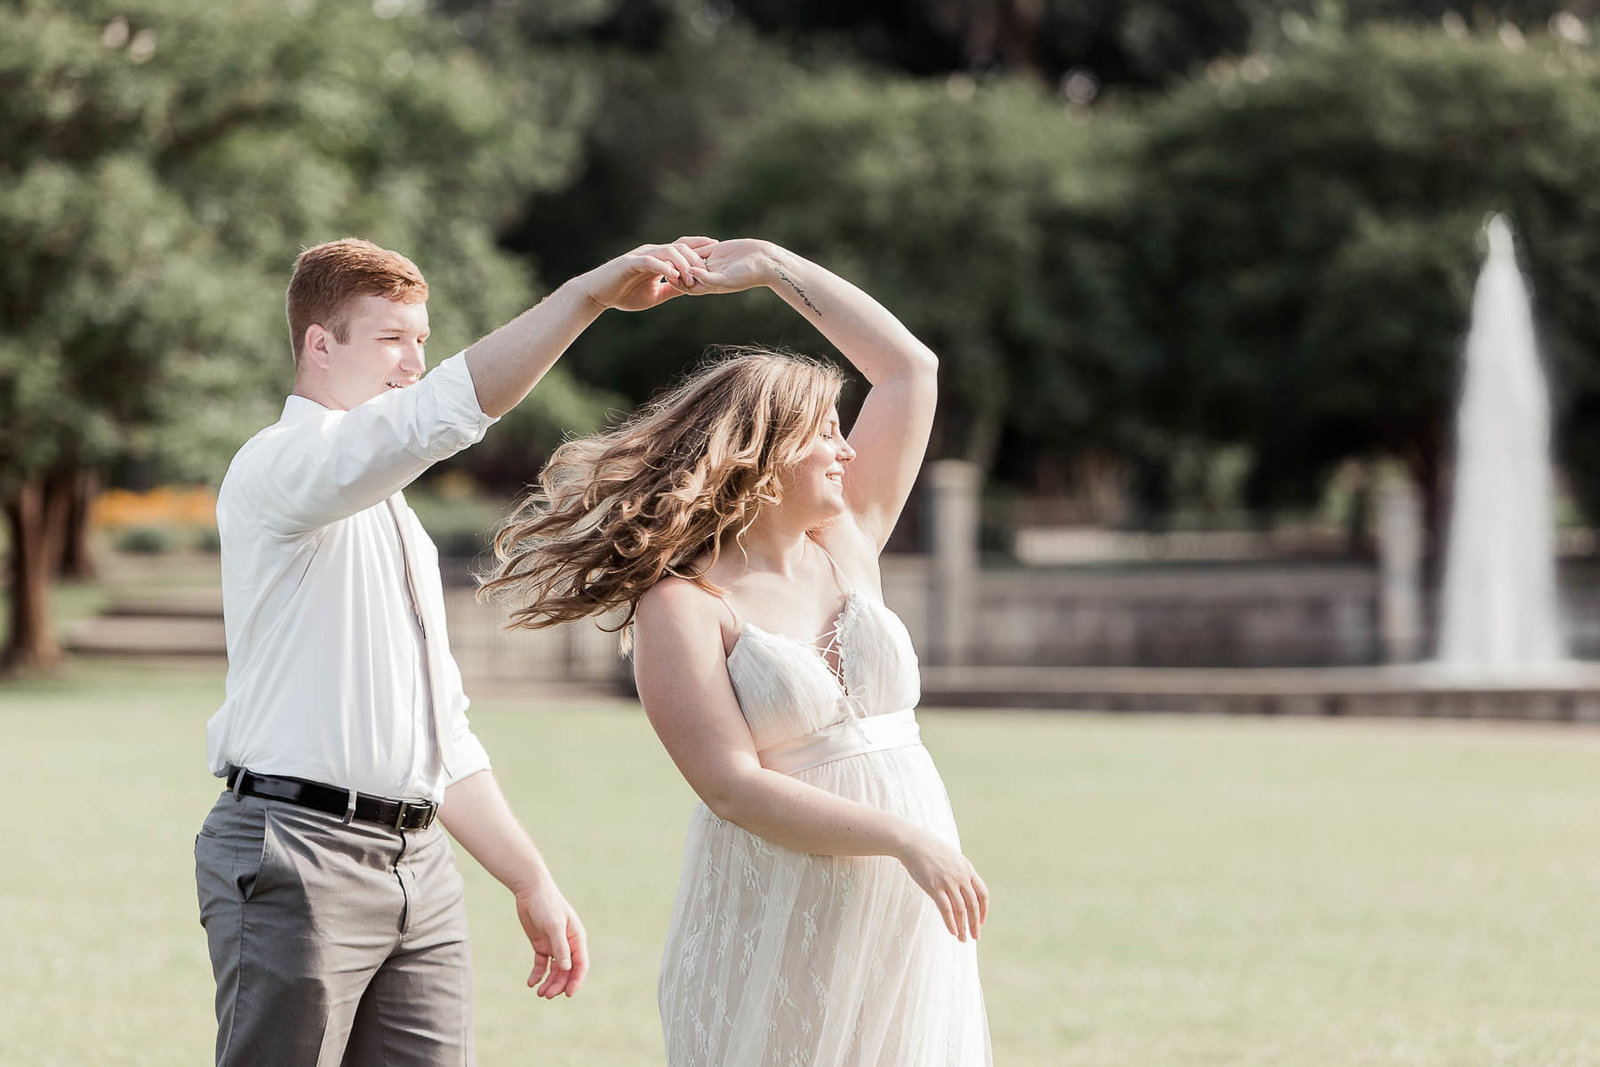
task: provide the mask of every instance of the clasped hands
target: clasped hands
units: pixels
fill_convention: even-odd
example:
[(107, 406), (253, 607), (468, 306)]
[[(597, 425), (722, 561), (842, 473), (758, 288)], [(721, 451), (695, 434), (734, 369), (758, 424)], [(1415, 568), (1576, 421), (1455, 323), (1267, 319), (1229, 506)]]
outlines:
[(600, 307), (629, 311), (647, 310), (677, 296), (735, 292), (767, 283), (771, 276), (773, 244), (755, 239), (720, 240), (691, 235), (667, 244), (645, 244), (596, 268), (583, 278), (588, 298)]

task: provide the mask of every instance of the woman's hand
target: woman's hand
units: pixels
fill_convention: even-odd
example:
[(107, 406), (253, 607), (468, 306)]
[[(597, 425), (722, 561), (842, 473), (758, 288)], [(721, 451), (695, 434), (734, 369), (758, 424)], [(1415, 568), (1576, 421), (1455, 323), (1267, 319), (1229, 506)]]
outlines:
[(986, 921), (989, 899), (987, 887), (971, 863), (962, 853), (931, 833), (918, 830), (899, 858), (912, 878), (934, 901), (950, 933), (962, 941), (980, 936), (980, 926)]
[(777, 277), (776, 254), (781, 250), (769, 241), (742, 238), (716, 242), (697, 250), (706, 271), (692, 291), (692, 295), (739, 292), (754, 287), (771, 284)]
[(643, 245), (592, 270), (581, 279), (587, 298), (603, 310), (609, 308), (627, 311), (646, 310), (682, 294), (696, 291), (708, 274), (702, 258), (718, 244), (714, 239), (703, 237), (683, 237), (670, 244)]

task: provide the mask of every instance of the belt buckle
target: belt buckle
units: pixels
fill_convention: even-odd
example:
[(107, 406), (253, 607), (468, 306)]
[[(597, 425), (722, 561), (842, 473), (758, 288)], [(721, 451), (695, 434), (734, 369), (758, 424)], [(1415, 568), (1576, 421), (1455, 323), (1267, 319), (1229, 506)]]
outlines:
[[(436, 814), (436, 805), (430, 801), (412, 801), (403, 799), (398, 801), (397, 816), (393, 828), (398, 832), (402, 832), (407, 829), (427, 829), (432, 823)], [(411, 811), (420, 811), (424, 813), (423, 820), (420, 825), (413, 827), (407, 827), (404, 822)]]

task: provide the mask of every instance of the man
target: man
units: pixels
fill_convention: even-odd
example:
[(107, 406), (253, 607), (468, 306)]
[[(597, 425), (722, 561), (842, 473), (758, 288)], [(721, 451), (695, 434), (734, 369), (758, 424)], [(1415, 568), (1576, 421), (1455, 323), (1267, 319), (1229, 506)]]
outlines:
[(433, 463), (477, 442), (492, 423), (521, 400), (583, 329), (607, 308), (642, 311), (686, 291), (705, 275), (698, 253), (715, 242), (689, 237), (672, 244), (641, 247), (565, 284), (536, 306), (424, 376), (428, 285), (409, 259), (364, 241), (342, 240), (309, 249), (298, 258), (286, 297), (296, 376), (280, 420), (245, 443), (231, 464), (218, 496), (229, 669), (225, 702), (207, 726), (210, 767), (228, 783), (195, 842), (198, 892), (216, 983), (218, 1065), (459, 1064), (472, 1062), (470, 967), (462, 882), (440, 824), (511, 892), (535, 957), (528, 983), (547, 999), (579, 990), (588, 967), (585, 930), (503, 797), (464, 713), (468, 703), (445, 637), (443, 596), (436, 552), (400, 491)]

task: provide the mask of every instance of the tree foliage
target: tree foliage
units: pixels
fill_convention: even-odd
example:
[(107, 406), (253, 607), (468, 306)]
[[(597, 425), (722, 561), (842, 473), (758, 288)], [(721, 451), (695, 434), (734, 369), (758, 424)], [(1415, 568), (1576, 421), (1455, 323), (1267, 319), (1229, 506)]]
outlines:
[(1076, 72), (1091, 80), (1075, 88), (1093, 94), (1101, 88), (1145, 90), (1167, 88), (1201, 73), (1214, 60), (1240, 56), (1286, 39), (1291, 43), (1325, 28), (1351, 29), (1379, 22), (1496, 30), (1503, 23), (1529, 33), (1544, 29), (1553, 17), (1595, 14), (1593, 0), (1143, 0), (898, 0), (867, 4), (842, 0), (730, 0), (724, 8), (799, 53), (825, 51), (916, 76), (998, 71), (1034, 75), (1055, 86)]
[[(1499, 38), (1377, 29), (1325, 37), (1254, 72), (1195, 85), (1174, 95), (1146, 115), (1129, 229), (1134, 255), (1128, 290), (1158, 356), (1139, 404), (1175, 437), (1248, 443), (1254, 456), (1250, 492), (1257, 505), (1304, 503), (1315, 496), (1332, 465), (1347, 457), (1386, 453), (1402, 458), (1435, 491), (1448, 454), (1459, 354), (1481, 253), (1474, 241), (1488, 212), (1506, 212), (1519, 232), (1550, 362), (1569, 416), (1592, 408), (1599, 341), (1600, 253), (1590, 239), (1600, 208), (1592, 177), (1600, 163), (1600, 105), (1593, 54), (1542, 38), (1511, 49)], [(1592, 459), (1598, 439), (1585, 420), (1568, 418), (1563, 437), (1570, 460)]]
[[(290, 374), (280, 301), (289, 266), (301, 246), (352, 232), (407, 251), (431, 278), (436, 350), (453, 351), (523, 307), (537, 290), (635, 244), (691, 232), (769, 236), (839, 271), (882, 299), (941, 354), (944, 395), (934, 454), (970, 456), (1017, 484), (1091, 454), (1139, 472), (1138, 488), (1152, 505), (1171, 505), (1198, 449), (1240, 458), (1250, 500), (1265, 508), (1306, 504), (1346, 457), (1399, 456), (1439, 495), (1482, 216), (1503, 210), (1517, 228), (1558, 390), (1561, 453), (1577, 496), (1599, 515), (1600, 418), (1600, 254), (1591, 238), (1600, 209), (1600, 82), (1591, 41), (1595, 0), (1201, 0), (902, 1), (870, 5), (782, 0), (440, 0), (8, 1), (0, 11), (0, 493), (20, 546), (66, 512), (50, 495), (97, 468), (134, 476), (216, 477), (239, 440), (270, 419)], [(653, 392), (710, 344), (760, 342), (822, 352), (822, 339), (768, 293), (716, 300), (681, 299), (646, 317), (607, 316), (520, 409), (455, 465), (506, 488), (527, 481), (559, 436)]]
[[(217, 477), (232, 448), (267, 421), (291, 376), (281, 308), (288, 268), (301, 246), (353, 233), (405, 250), (432, 276), (435, 332), (446, 350), (468, 342), (526, 304), (532, 283), (526, 268), (495, 245), (494, 233), (531, 190), (558, 182), (571, 161), (588, 94), (586, 77), (550, 57), (509, 83), (444, 25), (405, 6), (176, 0), (60, 5), (31, 1), (0, 6), (0, 247), (0, 495), (15, 503), (24, 487), (77, 469), (132, 462), (172, 475)], [(13, 557), (24, 556), (38, 534), (13, 526)], [(12, 642), (40, 640), (34, 626), (17, 623)]]
[[(706, 177), (679, 187), (660, 216), (712, 234), (767, 236), (852, 279), (885, 303), (940, 355), (943, 397), (933, 453), (989, 460), (1007, 423), (1062, 439), (1096, 425), (1102, 411), (1077, 404), (1077, 380), (1106, 370), (1107, 353), (1094, 347), (1092, 332), (1068, 329), (1076, 309), (1052, 299), (1066, 275), (1092, 271), (1093, 255), (1083, 234), (1071, 249), (1057, 245), (1065, 216), (1090, 217), (1105, 188), (1083, 161), (1111, 141), (1110, 133), (1074, 121), (1059, 105), (1027, 84), (1001, 83), (953, 96), (941, 83), (885, 82), (848, 73), (797, 78), (779, 103), (735, 136)], [(679, 300), (646, 322), (616, 324), (610, 331), (603, 373), (627, 392), (637, 393), (663, 380), (662, 363), (678, 368), (710, 344), (764, 343), (814, 352), (827, 349), (819, 334), (767, 293), (715, 301)], [(1038, 401), (1040, 385), (1061, 403)]]

